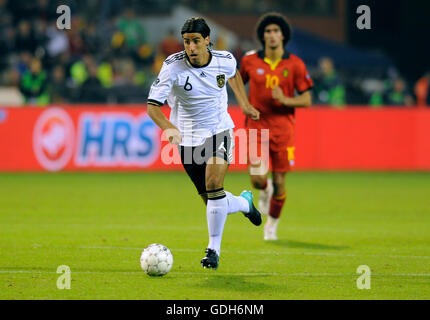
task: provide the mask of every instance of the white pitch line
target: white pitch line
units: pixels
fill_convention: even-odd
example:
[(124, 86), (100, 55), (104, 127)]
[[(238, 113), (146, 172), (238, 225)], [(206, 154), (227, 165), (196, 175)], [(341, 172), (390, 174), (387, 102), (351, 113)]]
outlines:
[(138, 247), (127, 247), (109, 246), (79, 246), (75, 247), (71, 246), (63, 246), (66, 248), (70, 248), (89, 249), (104, 249), (123, 250), (143, 250), (144, 248), (145, 247), (140, 248)]
[[(300, 252), (270, 251), (258, 250), (254, 251), (248, 250), (233, 250), (225, 249), (222, 253), (229, 253), (249, 255), (272, 255), (276, 256), (283, 255), (294, 255), (317, 256), (324, 256), (331, 257), (329, 256), (340, 257), (382, 257), (396, 259), (430, 259), (430, 256), (405, 255), (375, 254), (360, 254), (346, 253), (324, 252)], [(44, 246), (37, 244), (35, 244), (30, 247), (37, 248), (53, 248), (76, 249), (84, 249), (117, 250), (143, 250), (145, 247), (135, 247), (113, 246), (49, 246)], [(175, 249), (170, 248), (172, 252), (204, 252), (200, 249), (191, 249), (179, 248)]]
[[(68, 223), (67, 226), (70, 227), (87, 228), (91, 228), (95, 227), (105, 229), (132, 229), (155, 230), (183, 230), (183, 228), (173, 225), (156, 225), (124, 224), (94, 224), (72, 223)], [(64, 224), (56, 223), (12, 223), (0, 223), (0, 227), (4, 227), (8, 228), (12, 226), (13, 227), (29, 227), (33, 226), (44, 227), (64, 227)], [(208, 229), (203, 225), (187, 225), (187, 230), (201, 230), (203, 231)]]
[[(155, 230), (183, 230), (183, 228), (175, 225), (160, 225), (138, 224), (114, 224), (74, 223), (70, 223), (66, 225), (70, 227), (89, 228), (93, 228), (95, 225), (97, 228), (112, 229), (132, 229)], [(363, 229), (356, 229), (346, 228), (340, 229), (333, 227), (312, 227), (300, 226), (296, 227), (292, 226), (284, 226), (284, 229), (288, 231), (299, 231), (320, 232), (343, 233), (362, 233)], [(0, 227), (6, 226), (6, 228), (23, 226), (24, 227), (32, 227), (36, 226), (43, 227), (49, 227), (56, 226), (63, 227), (65, 224), (55, 223), (0, 223)], [(376, 231), (372, 231), (370, 234), (395, 236), (404, 234), (400, 233), (396, 233), (385, 230), (378, 230)], [(198, 230), (203, 231), (208, 229), (203, 225), (187, 225), (187, 230)], [(242, 233), (247, 231), (241, 230)]]
[[(210, 271), (206, 272), (170, 272), (170, 274), (181, 275), (199, 275), (208, 276), (212, 275), (229, 276), (283, 276), (292, 277), (311, 276), (309, 277), (318, 276), (322, 277), (329, 276), (344, 276), (357, 277), (357, 274), (351, 273), (275, 273), (277, 272), (269, 273), (261, 273), (257, 272), (253, 273), (252, 272), (244, 273), (232, 273), (234, 272), (222, 273), (218, 272), (214, 273)], [(394, 274), (386, 273), (372, 273), (372, 276), (391, 277), (430, 277), (430, 273), (392, 273)], [(58, 274), (54, 271), (23, 270), (22, 270), (0, 270), (0, 274)], [(109, 273), (120, 274), (143, 274), (143, 271), (110, 271), (72, 271), (72, 274), (105, 274)]]

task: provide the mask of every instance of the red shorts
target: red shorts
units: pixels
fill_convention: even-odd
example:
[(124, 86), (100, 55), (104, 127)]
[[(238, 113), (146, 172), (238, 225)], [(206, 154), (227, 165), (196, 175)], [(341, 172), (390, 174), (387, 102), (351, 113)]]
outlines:
[(255, 166), (263, 162), (267, 166), (268, 164), (273, 172), (289, 172), (294, 165), (295, 159), (294, 132), (294, 125), (292, 124), (286, 126), (282, 132), (273, 132), (273, 130), (263, 129), (258, 129), (247, 127), (248, 147), (247, 151), (248, 164)]

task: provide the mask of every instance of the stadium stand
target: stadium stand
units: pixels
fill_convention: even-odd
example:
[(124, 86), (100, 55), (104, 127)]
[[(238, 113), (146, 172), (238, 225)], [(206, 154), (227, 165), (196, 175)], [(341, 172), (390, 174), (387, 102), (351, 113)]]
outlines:
[[(196, 4), (189, 0), (139, 1), (125, 0), (88, 1), (72, 0), (63, 1), (47, 0), (30, 1), (20, 0), (0, 0), (0, 87), (16, 92), (18, 88), (22, 97), (12, 101), (40, 105), (56, 103), (144, 103), (148, 91), (166, 56), (171, 52), (181, 48), (180, 37), (169, 31), (159, 37), (157, 42), (148, 40), (148, 32), (143, 23), (148, 15), (157, 14), (168, 22), (170, 10), (177, 4), (189, 6), (203, 14), (212, 12), (240, 14), (259, 13), (269, 10), (316, 16), (329, 16), (335, 13), (334, 0), (315, 0), (287, 2), (283, 1), (220, 1), (215, 7), (211, 1), (200, 1)], [(292, 41), (288, 50), (301, 56), (307, 64), (316, 83), (316, 102), (321, 105), (328, 104), (337, 106), (360, 104), (368, 104), (376, 107), (385, 103), (397, 84), (403, 81), (402, 85), (406, 99), (401, 99), (396, 95), (396, 105), (414, 105), (412, 90), (414, 84), (406, 81), (399, 75), (392, 60), (380, 53), (368, 53), (338, 43), (295, 27)], [(238, 61), (247, 49), (257, 47), (251, 36), (230, 47), (221, 37), (214, 41), (215, 47), (233, 51)], [(57, 30), (56, 25), (57, 14), (55, 8), (60, 3), (70, 6), (72, 13), (72, 26), (70, 30)], [(324, 74), (324, 67), (331, 64), (332, 74)], [(40, 66), (30, 67), (38, 61)]]

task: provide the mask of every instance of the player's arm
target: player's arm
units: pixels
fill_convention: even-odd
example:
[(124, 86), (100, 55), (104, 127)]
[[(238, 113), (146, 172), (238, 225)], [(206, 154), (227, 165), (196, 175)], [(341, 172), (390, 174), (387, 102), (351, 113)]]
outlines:
[(160, 106), (150, 102), (148, 102), (148, 114), (153, 121), (164, 131), (166, 132), (166, 135), (170, 143), (177, 144), (182, 143), (182, 138), (179, 130), (168, 120), (164, 114), (160, 109)]
[(272, 89), (272, 97), (278, 101), (278, 102), (287, 107), (294, 107), (305, 108), (311, 106), (312, 102), (312, 97), (310, 89), (313, 87), (313, 82), (310, 76), (304, 63), (301, 59), (297, 58), (296, 60), (295, 66), (292, 70), (293, 79), (294, 83), (294, 89), (299, 93), (296, 97), (291, 97), (285, 96), (282, 89), (278, 86)]
[(275, 99), (283, 105), (289, 107), (308, 107), (312, 105), (312, 96), (310, 90), (308, 90), (297, 96), (293, 97), (289, 97), (285, 96), (282, 90), (279, 86), (276, 86), (272, 91), (272, 95), (274, 99)]
[(230, 78), (228, 82), (233, 91), (238, 102), (244, 114), (249, 116), (254, 120), (259, 120), (260, 115), (259, 111), (252, 106), (249, 102), (240, 72), (237, 71), (235, 75), (231, 78)]
[(171, 71), (168, 64), (164, 63), (157, 78), (152, 85), (149, 94), (147, 104), (148, 102), (148, 114), (153, 121), (165, 132), (168, 139), (170, 143), (177, 144), (182, 143), (182, 138), (180, 132), (166, 117), (160, 109), (160, 108), (164, 103), (162, 102), (166, 101), (171, 91), (173, 83), (170, 74)]

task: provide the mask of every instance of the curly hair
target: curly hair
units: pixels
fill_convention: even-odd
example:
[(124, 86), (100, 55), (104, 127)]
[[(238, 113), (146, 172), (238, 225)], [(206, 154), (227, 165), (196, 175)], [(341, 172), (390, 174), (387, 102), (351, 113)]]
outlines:
[(264, 35), (265, 28), (270, 24), (274, 24), (279, 26), (284, 37), (283, 42), (283, 46), (285, 47), (289, 41), (291, 37), (291, 29), (290, 25), (285, 17), (281, 14), (275, 12), (271, 12), (262, 16), (257, 23), (256, 29), (257, 37), (263, 47), (265, 46)]

